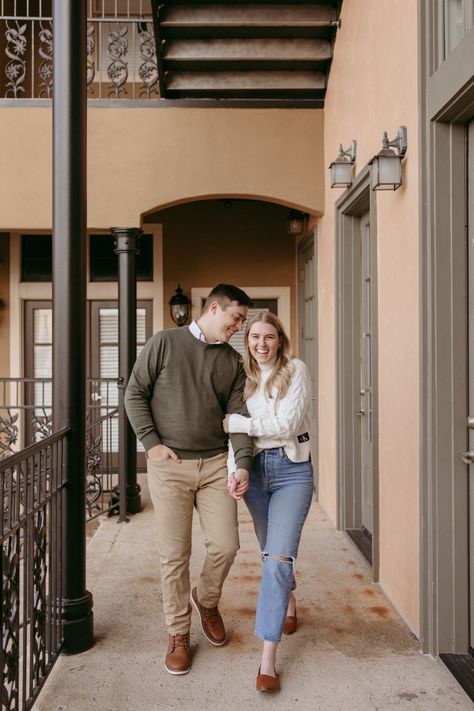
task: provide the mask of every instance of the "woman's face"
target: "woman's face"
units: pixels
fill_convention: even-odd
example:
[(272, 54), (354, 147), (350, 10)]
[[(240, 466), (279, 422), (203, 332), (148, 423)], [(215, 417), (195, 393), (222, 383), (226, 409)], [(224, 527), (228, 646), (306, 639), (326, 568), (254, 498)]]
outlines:
[(259, 364), (264, 364), (270, 362), (276, 357), (279, 348), (281, 344), (281, 340), (275, 327), (269, 323), (261, 322), (255, 322), (252, 326), (249, 332), (248, 339), (248, 345), (251, 354)]

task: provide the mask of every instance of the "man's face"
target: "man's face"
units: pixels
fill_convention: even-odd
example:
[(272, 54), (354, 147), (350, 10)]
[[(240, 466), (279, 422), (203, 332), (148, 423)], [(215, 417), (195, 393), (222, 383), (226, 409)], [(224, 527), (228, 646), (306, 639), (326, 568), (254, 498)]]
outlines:
[(215, 332), (216, 340), (220, 340), (226, 342), (237, 332), (241, 330), (247, 315), (248, 307), (241, 305), (236, 301), (232, 301), (222, 307), (216, 302), (211, 305), (211, 311), (214, 317)]

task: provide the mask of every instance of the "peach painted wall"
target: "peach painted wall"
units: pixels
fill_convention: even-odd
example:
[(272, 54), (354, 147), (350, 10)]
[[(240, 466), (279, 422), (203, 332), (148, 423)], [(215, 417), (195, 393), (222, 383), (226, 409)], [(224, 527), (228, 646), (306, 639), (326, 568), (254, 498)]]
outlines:
[(419, 288), (417, 32), (417, 4), (411, 0), (376, 0), (345, 0), (342, 6), (342, 26), (338, 32), (325, 107), (325, 214), (318, 224), (319, 295), (320, 463), (320, 500), (331, 517), (336, 520), (336, 434), (335, 209), (334, 205), (342, 190), (330, 189), (328, 165), (336, 157), (339, 142), (347, 148), (353, 138), (358, 141), (356, 171), (360, 171), (380, 148), (384, 129), (392, 139), (402, 123), (408, 128), (408, 151), (404, 166), (404, 184), (397, 192), (377, 193), (379, 380), (380, 584), (415, 633), (419, 630)]
[[(150, 108), (91, 108), (88, 112), (88, 226), (96, 229), (114, 226), (139, 226), (141, 214), (167, 205), (204, 197), (226, 196), (258, 198), (303, 209), (314, 214), (321, 214), (323, 207), (323, 118), (321, 110), (236, 109), (160, 109)], [(2, 144), (2, 166), (6, 167), (0, 171), (0, 229), (51, 229), (51, 163), (52, 141), (51, 109), (42, 107), (27, 109), (22, 107), (0, 109), (0, 122), (3, 136), (9, 139)]]

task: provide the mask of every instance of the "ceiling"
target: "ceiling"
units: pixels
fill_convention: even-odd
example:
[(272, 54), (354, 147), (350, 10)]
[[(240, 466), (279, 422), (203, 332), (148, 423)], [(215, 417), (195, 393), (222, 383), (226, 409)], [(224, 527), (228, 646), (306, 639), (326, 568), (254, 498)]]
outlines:
[(339, 19), (341, 0), (281, 2), (257, 2), (221, 0), (217, 2), (198, 2), (194, 0), (152, 0), (154, 29), (156, 42), (161, 99), (238, 104), (277, 105), (323, 107)]

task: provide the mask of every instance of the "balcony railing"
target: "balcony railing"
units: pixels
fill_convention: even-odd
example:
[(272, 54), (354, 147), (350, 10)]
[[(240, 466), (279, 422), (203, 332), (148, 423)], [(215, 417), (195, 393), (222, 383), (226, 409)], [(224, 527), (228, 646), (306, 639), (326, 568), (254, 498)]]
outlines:
[[(89, 99), (146, 99), (159, 99), (158, 71), (152, 22), (150, 0), (88, 0), (87, 40), (87, 90)], [(51, 3), (44, 0), (0, 0), (0, 99), (51, 99), (53, 90), (53, 21), (51, 15)]]
[(64, 462), (67, 428), (0, 461), (1, 510), (2, 582), (2, 643), (0, 660), (2, 710), (22, 710), (31, 708), (61, 649), (62, 643), (62, 618), (61, 614), (63, 541), (62, 526), (65, 479)]
[[(87, 403), (86, 416), (87, 428), (86, 455), (87, 471), (85, 472), (87, 496), (86, 501), (86, 512), (88, 521), (105, 513), (112, 514), (118, 512), (119, 506), (118, 491), (119, 487), (118, 438), (118, 404), (117, 381), (113, 379), (87, 379)], [(52, 426), (51, 379), (17, 378), (0, 378), (0, 461), (25, 447), (37, 443), (50, 435)]]

